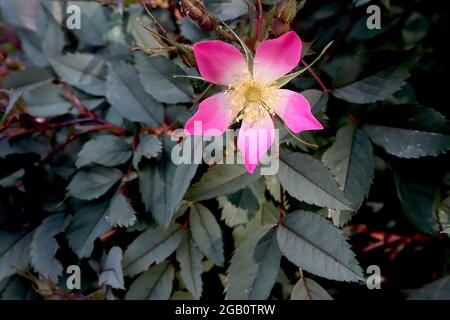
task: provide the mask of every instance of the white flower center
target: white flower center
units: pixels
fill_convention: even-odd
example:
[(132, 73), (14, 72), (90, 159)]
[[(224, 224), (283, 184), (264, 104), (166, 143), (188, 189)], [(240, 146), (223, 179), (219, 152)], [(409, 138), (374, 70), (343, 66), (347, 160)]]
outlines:
[(243, 71), (242, 75), (233, 79), (225, 93), (225, 96), (229, 104), (228, 107), (231, 114), (237, 114), (236, 121), (243, 119), (249, 122), (263, 122), (268, 112), (272, 116), (275, 114), (273, 106), (274, 102), (278, 96), (275, 89), (263, 79), (254, 78), (248, 71)]

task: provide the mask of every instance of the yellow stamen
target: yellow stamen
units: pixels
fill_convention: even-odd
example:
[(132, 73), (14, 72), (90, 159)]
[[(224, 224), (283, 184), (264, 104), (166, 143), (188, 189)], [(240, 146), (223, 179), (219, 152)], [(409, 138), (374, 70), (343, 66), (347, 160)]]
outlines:
[(275, 89), (263, 79), (256, 79), (246, 70), (233, 79), (225, 93), (225, 96), (229, 104), (228, 107), (230, 111), (230, 114), (237, 114), (236, 121), (243, 119), (251, 123), (257, 122), (261, 123), (265, 120), (265, 116), (268, 112), (272, 116), (275, 114), (273, 106), (278, 96)]

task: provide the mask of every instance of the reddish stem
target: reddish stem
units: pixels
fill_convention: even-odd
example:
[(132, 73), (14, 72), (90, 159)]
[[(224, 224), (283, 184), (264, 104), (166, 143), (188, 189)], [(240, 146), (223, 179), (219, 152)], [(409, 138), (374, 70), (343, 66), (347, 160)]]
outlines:
[(308, 71), (316, 81), (324, 92), (328, 94), (329, 93), (333, 92), (334, 91), (330, 89), (325, 86), (325, 85), (315, 71), (303, 60), (302, 59), (302, 64), (306, 67)]
[(260, 40), (260, 34), (262, 25), (263, 17), (263, 13), (261, 0), (257, 0), (258, 10), (258, 17), (256, 23), (256, 40)]

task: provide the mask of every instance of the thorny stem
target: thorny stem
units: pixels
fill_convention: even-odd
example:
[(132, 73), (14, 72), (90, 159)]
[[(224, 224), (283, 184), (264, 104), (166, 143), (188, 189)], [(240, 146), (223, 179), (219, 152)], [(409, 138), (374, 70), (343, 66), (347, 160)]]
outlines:
[(325, 93), (327, 94), (332, 92), (334, 91), (328, 88), (327, 88), (320, 78), (312, 68), (310, 68), (308, 64), (303, 60), (302, 59), (302, 64), (306, 67), (308, 71), (320, 86)]

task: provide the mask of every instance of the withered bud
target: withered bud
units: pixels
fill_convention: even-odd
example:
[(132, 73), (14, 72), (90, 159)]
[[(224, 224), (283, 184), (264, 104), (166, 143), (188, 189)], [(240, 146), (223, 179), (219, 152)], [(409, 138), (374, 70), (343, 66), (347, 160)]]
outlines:
[(297, 1), (295, 0), (282, 0), (279, 4), (277, 8), (276, 17), (280, 19), (282, 22), (286, 23), (290, 23), (295, 17), (297, 13)]
[(192, 21), (197, 23), (201, 29), (206, 31), (210, 31), (214, 29), (216, 25), (216, 21), (209, 13), (204, 4), (202, 0), (180, 0), (181, 13), (186, 17)]

